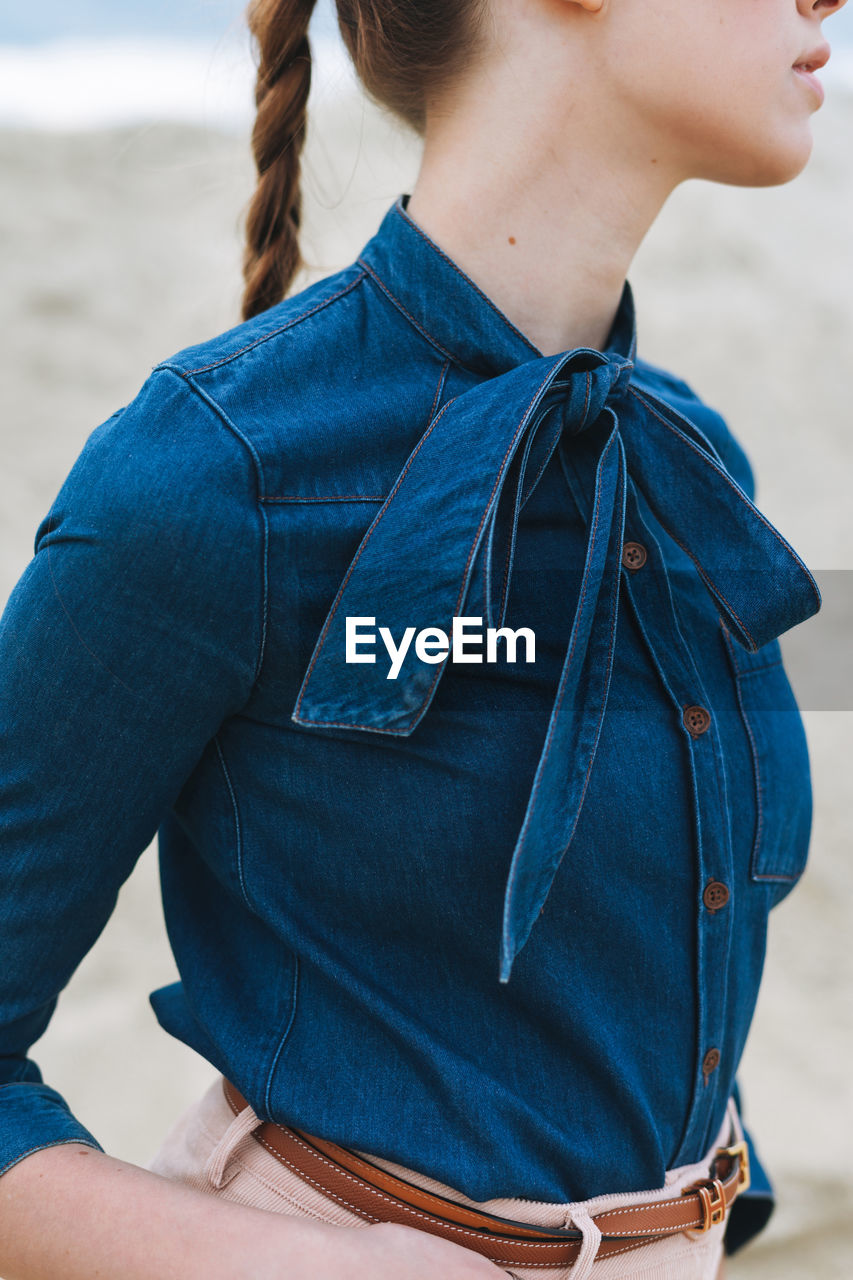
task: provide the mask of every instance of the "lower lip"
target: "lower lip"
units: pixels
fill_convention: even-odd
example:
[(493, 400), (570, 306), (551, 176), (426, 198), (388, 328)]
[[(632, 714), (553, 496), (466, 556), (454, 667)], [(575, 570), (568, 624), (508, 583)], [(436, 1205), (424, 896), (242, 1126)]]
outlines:
[(811, 87), (821, 105), (824, 101), (825, 96), (823, 86), (814, 74), (794, 67), (795, 74)]

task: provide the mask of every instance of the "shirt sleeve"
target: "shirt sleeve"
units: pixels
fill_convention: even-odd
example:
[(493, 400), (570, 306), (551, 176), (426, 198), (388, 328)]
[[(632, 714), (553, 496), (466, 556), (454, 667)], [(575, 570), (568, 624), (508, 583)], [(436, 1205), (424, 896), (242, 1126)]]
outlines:
[(76, 1141), (104, 1150), (27, 1054), (52, 1017), (60, 993), (109, 920), (118, 894), (221, 722), (246, 704), (262, 657), (264, 541), (254, 450), (180, 373), (163, 365), (152, 373), (134, 401), (91, 433), (35, 536), (34, 555), (12, 591), (0, 621), (0, 1174), (37, 1149)]

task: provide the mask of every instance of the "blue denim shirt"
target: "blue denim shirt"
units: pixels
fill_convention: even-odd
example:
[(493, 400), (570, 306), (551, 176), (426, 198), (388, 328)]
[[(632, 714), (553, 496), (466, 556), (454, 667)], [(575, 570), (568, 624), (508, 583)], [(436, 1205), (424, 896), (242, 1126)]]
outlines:
[[(92, 432), (35, 536), (35, 553), (8, 600), (0, 640), (0, 1173), (35, 1149), (72, 1140), (99, 1146), (29, 1056), (74, 969), (98, 937), (137, 858), (158, 833), (163, 909), (180, 979), (150, 994), (159, 1023), (233, 1080), (259, 1114), (423, 1171), (478, 1200), (507, 1195), (559, 1202), (662, 1185), (667, 1168), (700, 1160), (721, 1124), (757, 998), (768, 914), (804, 871), (812, 804), (806, 741), (775, 637), (820, 607), (812, 575), (754, 505), (751, 466), (722, 418), (679, 379), (637, 357), (633, 297), (627, 280), (607, 344), (544, 357), (409, 215), (401, 195), (355, 261), (250, 321), (158, 365), (133, 401)], [(753, 1147), (753, 1190), (737, 1202), (726, 1239), (730, 1252), (764, 1225), (773, 1196)]]

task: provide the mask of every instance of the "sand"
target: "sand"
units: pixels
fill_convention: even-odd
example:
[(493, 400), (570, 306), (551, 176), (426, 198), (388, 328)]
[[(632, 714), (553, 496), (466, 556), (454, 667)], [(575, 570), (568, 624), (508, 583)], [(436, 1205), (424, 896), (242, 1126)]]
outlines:
[[(694, 182), (675, 192), (633, 263), (640, 355), (675, 370), (726, 415), (751, 457), (759, 478), (759, 504), (819, 575), (828, 600), (823, 614), (783, 640), (805, 715), (814, 768), (815, 822), (810, 865), (799, 888), (772, 913), (766, 977), (741, 1072), (746, 1116), (778, 1189), (779, 1207), (770, 1228), (731, 1264), (731, 1280), (841, 1279), (853, 1276), (853, 1165), (848, 1155), (853, 1117), (853, 1007), (848, 964), (853, 876), (850, 768), (853, 701), (846, 662), (853, 539), (851, 397), (853, 244), (848, 228), (853, 200), (853, 99), (837, 89), (814, 119), (815, 151), (803, 175), (783, 187), (749, 191)], [(253, 182), (245, 138), (178, 126), (155, 126), (73, 135), (0, 133), (0, 243), (3, 325), (0, 439), (0, 601), (5, 599), (32, 552), (33, 534), (90, 430), (131, 397), (157, 360), (236, 322), (239, 296), (240, 217)], [(147, 992), (177, 976), (162, 923), (154, 845), (144, 852), (101, 939), (79, 966), (34, 1057), (111, 1154), (145, 1164), (178, 1114), (214, 1076), (211, 1066), (160, 1030), (148, 1005)], [(349, 263), (397, 193), (410, 189), (418, 166), (416, 142), (361, 101), (316, 102), (305, 168), (307, 280)]]

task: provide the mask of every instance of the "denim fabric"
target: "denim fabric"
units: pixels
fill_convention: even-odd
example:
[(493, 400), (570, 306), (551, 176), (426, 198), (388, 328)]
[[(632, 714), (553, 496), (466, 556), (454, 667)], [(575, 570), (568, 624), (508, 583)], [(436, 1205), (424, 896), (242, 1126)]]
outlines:
[[(259, 1114), (416, 1169), (480, 1201), (506, 1195), (561, 1202), (662, 1186), (666, 1169), (699, 1161), (723, 1121), (760, 985), (768, 912), (798, 881), (806, 861), (812, 804), (806, 740), (775, 637), (814, 613), (821, 602), (809, 570), (754, 506), (751, 467), (724, 420), (681, 380), (637, 357), (634, 300), (627, 280), (606, 347), (542, 356), (411, 217), (400, 195), (355, 261), (250, 321), (158, 365), (133, 401), (92, 432), (35, 536), (35, 553), (9, 598), (0, 632), (0, 1172), (37, 1148), (69, 1140), (98, 1145), (28, 1056), (74, 969), (99, 935), (138, 856), (158, 834), (164, 914), (180, 978), (149, 997), (160, 1024), (231, 1078)], [(467, 663), (412, 643), (393, 675), (380, 628), (398, 644), (408, 629), (452, 629), (453, 619), (469, 618)], [(754, 1195), (737, 1201), (728, 1240), (742, 1243), (767, 1220), (773, 1193), (753, 1150)], [(536, 653), (499, 641), (494, 662), (472, 662), (479, 625), (530, 630)], [(358, 662), (345, 662), (346, 618), (375, 629)]]

